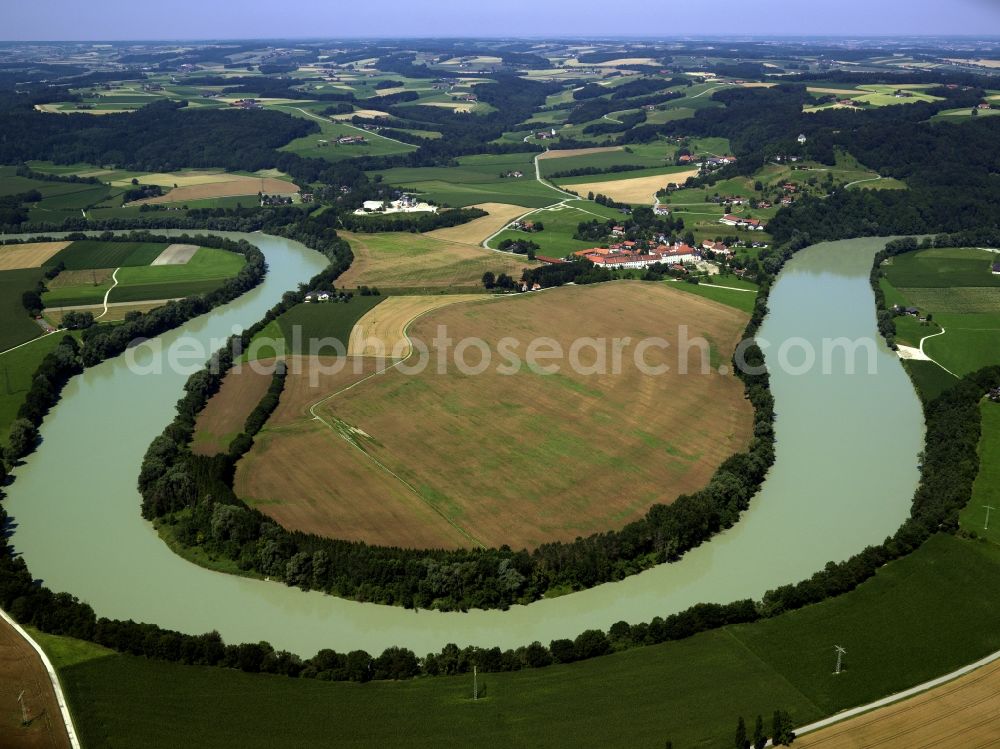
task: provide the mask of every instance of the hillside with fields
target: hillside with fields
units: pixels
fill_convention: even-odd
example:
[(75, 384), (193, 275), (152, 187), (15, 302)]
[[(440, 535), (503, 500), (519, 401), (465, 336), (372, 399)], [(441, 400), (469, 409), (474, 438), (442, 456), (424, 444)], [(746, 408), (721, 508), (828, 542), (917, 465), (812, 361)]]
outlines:
[(395, 746), (716, 747), (994, 746), (1000, 739), (996, 710), (1000, 504), (1000, 49), (997, 8), (968, 0), (942, 6), (844, 1), (831, 13), (781, 0), (746, 7), (724, 0), (710, 9), (511, 3), (461, 8), (387, 0), (376, 6), (243, 4), (236, 13), (186, 3), (81, 10), (59, 1), (11, 8), (0, 42), (0, 740), (2, 748)]

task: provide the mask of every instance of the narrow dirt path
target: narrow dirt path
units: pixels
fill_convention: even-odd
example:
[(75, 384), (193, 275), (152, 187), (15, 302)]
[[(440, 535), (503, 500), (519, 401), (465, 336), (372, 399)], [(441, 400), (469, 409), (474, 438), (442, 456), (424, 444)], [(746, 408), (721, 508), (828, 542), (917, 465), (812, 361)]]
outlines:
[(109, 307), (109, 296), (112, 290), (117, 287), (118, 283), (117, 274), (121, 268), (119, 267), (114, 270), (112, 277), (113, 283), (105, 293), (102, 304), (103, 304), (103, 312), (94, 319), (97, 320), (103, 317), (108, 313)]

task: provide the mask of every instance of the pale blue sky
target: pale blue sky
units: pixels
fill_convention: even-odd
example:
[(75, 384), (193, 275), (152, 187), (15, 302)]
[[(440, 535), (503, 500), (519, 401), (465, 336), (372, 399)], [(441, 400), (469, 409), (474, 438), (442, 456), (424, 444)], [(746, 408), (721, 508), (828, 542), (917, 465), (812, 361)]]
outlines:
[(1000, 35), (1000, 4), (994, 0), (673, 0), (495, 0), (238, 0), (229, 3), (210, 0), (169, 0), (160, 3), (143, 0), (2, 0), (0, 40), (74, 40), (316, 37), (459, 36), (570, 36), (787, 35)]

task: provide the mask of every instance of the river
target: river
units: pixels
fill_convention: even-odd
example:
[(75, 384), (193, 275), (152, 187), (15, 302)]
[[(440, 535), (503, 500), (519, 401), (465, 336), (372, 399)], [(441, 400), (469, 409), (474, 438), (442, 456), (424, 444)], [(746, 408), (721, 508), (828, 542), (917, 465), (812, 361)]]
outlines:
[[(606, 628), (616, 621), (640, 622), (679, 611), (695, 603), (757, 597), (769, 589), (807, 577), (830, 560), (841, 560), (891, 534), (906, 519), (918, 477), (917, 456), (922, 447), (924, 428), (920, 404), (898, 360), (876, 334), (873, 296), (867, 280), (873, 256), (885, 240), (863, 239), (814, 246), (800, 252), (786, 265), (772, 291), (769, 313), (759, 337), (772, 343), (769, 364), (777, 414), (776, 462), (751, 507), (734, 527), (674, 563), (659, 566), (623, 581), (502, 611), (433, 612), (362, 603), (202, 569), (173, 554), (140, 516), (136, 477), (147, 446), (171, 419), (187, 375), (168, 371), (154, 376), (134, 374), (119, 356), (75, 377), (41, 428), (42, 445), (16, 472), (5, 505), (15, 524), (13, 542), (35, 576), (55, 591), (67, 591), (92, 605), (99, 616), (146, 621), (188, 633), (218, 630), (227, 642), (260, 641), (307, 656), (326, 646), (342, 652), (360, 648), (376, 653), (390, 645), (407, 646), (422, 655), (449, 643), (507, 647), (574, 636), (586, 628)], [(206, 343), (257, 321), (287, 291), (322, 269), (326, 259), (297, 243), (263, 234), (241, 235), (263, 250), (271, 268), (261, 287), (161, 337), (165, 351), (177, 351), (183, 338)], [(803, 358), (799, 350), (788, 355), (791, 367), (776, 367), (778, 344), (798, 336), (820, 350), (823, 338), (876, 339), (875, 373), (845, 374), (843, 364), (832, 374), (790, 372)]]

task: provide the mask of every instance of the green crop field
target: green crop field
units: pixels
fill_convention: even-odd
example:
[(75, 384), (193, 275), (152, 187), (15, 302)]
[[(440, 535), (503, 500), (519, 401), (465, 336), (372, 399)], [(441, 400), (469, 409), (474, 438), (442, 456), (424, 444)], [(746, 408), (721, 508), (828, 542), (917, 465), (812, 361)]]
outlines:
[(66, 270), (79, 270), (139, 266), (147, 266), (169, 245), (162, 243), (123, 242), (102, 242), (98, 240), (77, 240), (48, 260), (47, 265), (65, 264)]
[(748, 313), (752, 313), (757, 296), (757, 286), (732, 276), (723, 277), (719, 276), (712, 276), (712, 283), (704, 282), (696, 284), (681, 282), (671, 282), (671, 288), (704, 297), (736, 308)]
[(281, 333), (288, 347), (288, 353), (309, 353), (308, 342), (312, 339), (332, 338), (341, 342), (346, 349), (354, 324), (367, 312), (388, 297), (381, 296), (363, 296), (355, 295), (348, 302), (304, 303), (292, 308), (278, 318)]
[[(69, 256), (76, 262), (111, 263), (95, 267), (114, 268), (116, 259), (124, 261), (117, 273), (118, 285), (112, 288), (112, 278), (102, 278), (97, 284), (84, 276), (79, 282), (54, 288), (44, 294), (43, 299), (47, 307), (69, 306), (102, 303), (106, 291), (112, 289), (107, 301), (111, 303), (179, 298), (212, 291), (238, 272), (245, 262), (239, 254), (213, 248), (200, 248), (186, 264), (153, 266), (137, 264), (141, 261), (151, 262), (167, 245), (132, 243), (103, 243), (96, 242), (76, 242), (56, 256), (56, 260), (65, 252), (77, 252)], [(76, 248), (81, 244), (89, 245), (81, 249)]]
[[(985, 399), (980, 406), (982, 421), (982, 431), (979, 445), (980, 471), (974, 484), (972, 500), (960, 515), (960, 524), (963, 529), (988, 540), (994, 544), (1000, 545), (1000, 405)], [(995, 509), (990, 511), (989, 525), (987, 526), (987, 505)]]
[[(1000, 594), (1000, 548), (939, 534), (906, 559), (889, 564), (856, 591), (771, 620), (705, 633), (685, 640), (631, 650), (590, 661), (512, 673), (479, 675), (483, 699), (472, 701), (470, 675), (362, 685), (320, 682), (163, 663), (122, 655), (107, 657), (83, 649), (81, 661), (60, 668), (60, 676), (85, 745), (117, 747), (227, 746), (266, 747), (281, 742), (299, 745), (376, 746), (466, 746), (477, 739), (489, 745), (588, 746), (662, 746), (667, 739), (682, 747), (727, 747), (738, 716), (770, 715), (775, 708), (788, 709), (798, 725), (930, 679), (1000, 648), (1000, 611), (993, 603)], [(844, 673), (833, 677), (833, 643), (848, 650)], [(184, 714), (181, 723), (167, 718)]]
[(578, 250), (594, 248), (595, 242), (587, 240), (579, 240), (572, 238), (580, 223), (595, 220), (600, 222), (620, 217), (619, 212), (585, 201), (570, 201), (567, 205), (551, 210), (541, 210), (531, 215), (529, 219), (537, 223), (542, 222), (543, 231), (528, 233), (506, 229), (489, 242), (491, 247), (496, 248), (506, 239), (529, 240), (539, 245), (538, 254), (556, 257), (562, 257)]
[[(553, 189), (537, 182), (534, 177), (533, 153), (461, 157), (458, 167), (397, 168), (380, 172), (387, 183), (412, 190), (432, 200), (457, 207), (486, 202), (508, 203), (532, 208), (550, 205), (565, 197)], [(505, 173), (519, 171), (525, 176), (518, 178), (500, 176)]]
[[(627, 146), (628, 150), (606, 151), (590, 154), (557, 158), (539, 159), (539, 165), (542, 176), (547, 177), (555, 173), (590, 167), (597, 168), (606, 168), (617, 165), (638, 166), (652, 168), (667, 166), (672, 166), (677, 147), (665, 141), (661, 141), (650, 144), (638, 144)], [(597, 176), (609, 179), (619, 175), (591, 175), (585, 178), (591, 181)], [(619, 173), (621, 177), (638, 176), (640, 171)]]
[(893, 257), (883, 268), (886, 277), (898, 290), (912, 287), (929, 288), (973, 287), (1000, 287), (1000, 275), (991, 274), (991, 265), (1000, 259), (995, 253), (972, 248), (942, 248), (921, 250)]
[[(373, 133), (360, 130), (342, 123), (330, 120), (326, 117), (310, 111), (304, 107), (288, 105), (275, 105), (271, 107), (287, 114), (309, 120), (320, 127), (321, 132), (296, 139), (279, 149), (306, 157), (321, 158), (331, 161), (337, 161), (358, 156), (378, 156), (405, 153), (415, 150), (415, 146), (401, 143)], [(369, 141), (365, 144), (349, 145), (337, 145), (335, 141), (338, 137), (363, 135)], [(327, 143), (321, 144), (324, 139)]]
[(916, 346), (920, 338), (944, 328), (946, 333), (928, 339), (924, 345), (925, 353), (952, 372), (960, 376), (997, 362), (997, 353), (1000, 348), (1000, 277), (992, 274), (990, 268), (995, 255), (987, 251), (969, 248), (942, 248), (916, 251), (897, 256), (882, 266), (885, 277), (881, 282), (887, 305), (916, 306), (924, 313), (932, 315), (935, 325), (921, 329), (916, 321), (897, 319), (897, 328), (901, 342)]
[(7, 349), (30, 340), (41, 335), (42, 330), (29, 316), (22, 304), (22, 293), (34, 289), (37, 283), (43, 276), (43, 269), (37, 268), (29, 269), (9, 270), (0, 272), (0, 352)]
[(918, 394), (924, 402), (930, 402), (945, 390), (957, 384), (958, 380), (933, 361), (918, 360), (903, 360), (903, 365), (913, 382)]
[(925, 352), (953, 372), (961, 376), (997, 362), (1000, 349), (1000, 312), (991, 314), (968, 314), (964, 315), (934, 314), (934, 320), (946, 330), (945, 334), (926, 340), (924, 347)]
[[(22, 347), (0, 354), (0, 444), (6, 441), (10, 427), (32, 383), (36, 369), (47, 354), (54, 349), (65, 335), (58, 333), (38, 338)], [(38, 333), (42, 333), (40, 329), (32, 323)]]

